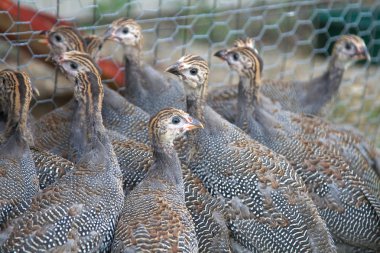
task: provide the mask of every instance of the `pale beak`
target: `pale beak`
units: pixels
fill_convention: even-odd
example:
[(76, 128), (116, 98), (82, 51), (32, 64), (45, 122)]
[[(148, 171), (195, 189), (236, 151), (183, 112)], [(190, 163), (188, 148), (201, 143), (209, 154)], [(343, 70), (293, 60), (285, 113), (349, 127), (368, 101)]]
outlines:
[(35, 97), (39, 97), (40, 95), (40, 94), (39, 90), (35, 87), (32, 88), (32, 93)]
[(227, 50), (225, 49), (221, 49), (223, 50), (220, 50), (215, 53), (214, 52), (214, 56), (215, 56), (223, 60), (226, 60)]
[(189, 116), (189, 117), (186, 118), (187, 122), (184, 126), (184, 129), (187, 131), (194, 130), (192, 129), (204, 128), (203, 124), (198, 120), (194, 118)]
[(46, 38), (41, 38), (43, 39), (38, 39), (37, 42), (45, 45), (48, 45), (48, 39)]
[(103, 37), (103, 41), (110, 40), (114, 40), (118, 41), (120, 40), (118, 36), (116, 36), (115, 31), (112, 29), (108, 29), (105, 33)]
[(180, 76), (181, 74), (180, 70), (179, 69), (179, 64), (177, 63), (174, 64), (168, 67), (165, 71), (166, 72), (168, 72), (175, 75)]
[(366, 59), (367, 61), (371, 61), (371, 57), (369, 53), (367, 48), (365, 47), (360, 50), (358, 50), (357, 55), (358, 55), (360, 59)]

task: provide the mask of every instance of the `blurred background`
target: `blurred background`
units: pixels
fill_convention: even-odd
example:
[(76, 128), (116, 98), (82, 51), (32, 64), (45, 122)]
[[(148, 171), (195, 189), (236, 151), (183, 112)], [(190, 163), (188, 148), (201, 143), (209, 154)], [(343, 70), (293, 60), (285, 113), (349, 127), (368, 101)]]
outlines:
[[(236, 82), (236, 76), (230, 73), (226, 64), (211, 56), (216, 50), (231, 46), (234, 40), (241, 37), (253, 37), (264, 60), (264, 78), (289, 80), (294, 79), (307, 80), (320, 74), (326, 69), (333, 44), (340, 35), (351, 33), (364, 38), (372, 58), (371, 62), (359, 62), (345, 73), (339, 95), (327, 110), (329, 121), (350, 124), (358, 128), (380, 148), (380, 73), (379, 69), (380, 31), (380, 0), (358, 1), (316, 1), (286, 1), (282, 0), (264, 1), (242, 0), (54, 0), (0, 0), (0, 69), (11, 68), (26, 71), (31, 77), (33, 85), (39, 89), (40, 93), (31, 109), (34, 115), (39, 116), (66, 102), (72, 94), (72, 86), (45, 59), (48, 52), (46, 45), (40, 42), (41, 37), (40, 32), (59, 24), (76, 26), (83, 34), (102, 34), (109, 23), (120, 17), (135, 18), (143, 28), (145, 61), (161, 70), (186, 53), (199, 54), (208, 60), (211, 68), (210, 90), (217, 89), (220, 85)], [(103, 70), (103, 77), (110, 86), (116, 88), (123, 82), (123, 69), (119, 46), (108, 41), (99, 63)]]

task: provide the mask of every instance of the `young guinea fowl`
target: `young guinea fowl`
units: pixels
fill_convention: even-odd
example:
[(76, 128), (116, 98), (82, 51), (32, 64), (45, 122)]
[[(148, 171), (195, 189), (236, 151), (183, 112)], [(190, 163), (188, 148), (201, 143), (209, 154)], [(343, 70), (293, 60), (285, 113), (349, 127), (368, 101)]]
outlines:
[(11, 70), (2, 70), (0, 73), (0, 103), (3, 108), (8, 108), (7, 117), (5, 128), (0, 137), (0, 228), (17, 208), (21, 211), (28, 209), (31, 198), (39, 191), (36, 169), (33, 162), (27, 139), (27, 119), (29, 107), (32, 95), (32, 90), (29, 78), (25, 73)]
[[(304, 113), (316, 115), (320, 114), (325, 105), (331, 101), (338, 92), (343, 76), (345, 70), (356, 61), (363, 59), (371, 60), (365, 44), (361, 38), (354, 35), (343, 35), (337, 41), (334, 46), (332, 55), (327, 70), (321, 75), (309, 81), (290, 81), (286, 82), (277, 80), (262, 80), (261, 89), (262, 93), (269, 98), (281, 104), (283, 109), (298, 113)], [(236, 106), (230, 104), (237, 104), (238, 88), (232, 84), (218, 89), (212, 94), (208, 101), (211, 106), (219, 113), (227, 118), (230, 122), (234, 122), (238, 113)], [(249, 47), (254, 47), (248, 38), (244, 43)]]
[(132, 192), (126, 197), (123, 210), (117, 225), (112, 251), (117, 252), (156, 252), (160, 251), (171, 252), (198, 252), (198, 245), (194, 225), (190, 214), (185, 205), (184, 186), (180, 162), (174, 147), (174, 139), (182, 135), (186, 132), (190, 130), (203, 127), (201, 123), (184, 112), (173, 108), (169, 108), (162, 110), (149, 121), (149, 129), (153, 152), (153, 158), (154, 162), (142, 182), (138, 184)]
[(142, 109), (152, 115), (156, 113), (161, 109), (168, 107), (174, 107), (180, 109), (186, 109), (186, 99), (182, 84), (176, 80), (170, 78), (168, 79), (159, 72), (148, 65), (142, 63), (141, 54), (142, 44), (143, 38), (141, 28), (134, 20), (130, 19), (120, 18), (111, 23), (104, 36), (104, 40), (114, 40), (118, 42), (122, 45), (124, 50), (125, 70), (125, 90), (124, 95), (128, 100)]
[[(74, 95), (77, 106), (76, 110), (80, 112), (82, 124), (80, 129), (72, 128), (72, 136), (76, 138), (81, 132), (81, 138), (77, 139), (77, 161), (74, 171), (63, 176), (58, 183), (48, 187), (32, 199), (31, 205), (27, 212), (8, 223), (6, 228), (2, 233), (1, 252), (102, 252), (109, 250), (119, 214), (122, 209), (124, 196), (122, 186), (122, 175), (111, 144), (103, 126), (101, 112), (103, 92), (101, 80), (98, 72), (89, 56), (81, 53), (73, 51), (63, 54), (59, 60), (61, 67), (68, 77), (75, 82), (75, 90)], [(92, 65), (92, 71), (88, 72), (79, 65)]]
[(189, 144), (186, 155), (185, 162), (191, 171), (201, 179), (209, 192), (216, 198), (221, 198), (225, 203), (226, 212), (229, 216), (228, 227), (236, 243), (235, 247), (245, 251), (264, 252), (335, 252), (335, 247), (324, 222), (318, 214), (317, 209), (308, 195), (305, 186), (288, 161), (252, 139), (235, 126), (230, 124), (205, 104), (208, 75), (209, 70), (206, 62), (199, 56), (187, 55), (165, 70), (178, 76), (183, 80), (187, 98), (188, 113), (201, 120), (206, 127), (189, 133)]
[(330, 231), (333, 235), (337, 242), (365, 249), (380, 249), (380, 224), (379, 199), (371, 194), (365, 183), (360, 178), (355, 176), (346, 163), (345, 158), (334, 146), (329, 144), (329, 125), (321, 120), (279, 109), (273, 106), (269, 100), (260, 93), (261, 60), (251, 48), (245, 47), (234, 47), (230, 49), (218, 51), (215, 55), (228, 63), (230, 68), (238, 72), (240, 79), (239, 84), (238, 103), (239, 115), (236, 121), (239, 126), (251, 135), (255, 139), (288, 158), (293, 163), (304, 180), (310, 195), (319, 210), (320, 215), (324, 218)]
[[(237, 86), (230, 84), (229, 85), (219, 88), (214, 89), (210, 94), (207, 101), (208, 105), (214, 109), (217, 113), (221, 115), (231, 123), (235, 123), (237, 112)], [(238, 47), (246, 46), (252, 48), (258, 55), (258, 51), (255, 46), (255, 41), (249, 37), (245, 39), (241, 39), (235, 40), (233, 46)]]
[[(102, 109), (103, 122), (107, 129), (116, 131), (129, 139), (145, 143), (148, 142), (148, 134), (146, 128), (149, 119), (149, 115), (139, 108), (125, 100), (121, 95), (105, 86), (104, 89), (104, 101)], [(75, 107), (73, 99), (65, 105), (41, 117), (34, 126), (33, 133), (34, 131), (35, 146), (43, 150), (48, 150), (55, 154), (67, 157), (69, 131), (72, 120), (72, 113)], [(47, 34), (50, 47), (51, 47), (51, 59), (59, 57), (59, 55), (55, 55), (56, 52), (61, 53), (65, 50), (70, 50), (74, 49), (78, 51), (82, 51), (94, 44), (99, 45), (91, 48), (97, 50), (100, 46), (93, 37), (91, 42), (88, 46), (84, 45), (84, 41), (79, 34), (74, 28), (64, 27), (60, 30), (59, 27)], [(117, 140), (122, 138), (113, 132), (111, 135), (115, 135)], [(91, 55), (97, 59), (97, 54), (91, 51)]]
[[(71, 162), (63, 158), (37, 148), (33, 146), (33, 135), (29, 129), (33, 127), (33, 123), (27, 120), (27, 127), (23, 131), (23, 140), (27, 140), (32, 158), (34, 162), (35, 168), (39, 177), (40, 189), (44, 189), (48, 185), (54, 182), (58, 178), (69, 171), (72, 170), (73, 166)], [(22, 73), (18, 73), (11, 70), (4, 70), (0, 72), (2, 77), (1, 78), (2, 88), (4, 89), (8, 87), (21, 87), (26, 85), (23, 83), (27, 83), (28, 87), (30, 86), (29, 79), (27, 79), (27, 76)], [(1, 103), (1, 107), (4, 112), (5, 119), (12, 120), (12, 118), (8, 116), (8, 113), (12, 113), (14, 109), (12, 104), (7, 100), (7, 96), (6, 94), (0, 98)], [(13, 121), (9, 121), (8, 124), (13, 124), (17, 120), (13, 118)], [(31, 114), (28, 113), (27, 118), (30, 118)], [(10, 126), (7, 131), (12, 129)], [(10, 93), (11, 89), (9, 88), (8, 90)], [(23, 109), (23, 107), (19, 107), (19, 109)], [(4, 122), (4, 127), (6, 123), (7, 125), (7, 122)], [(19, 126), (23, 126), (22, 124)], [(7, 151), (8, 154), (8, 148)]]

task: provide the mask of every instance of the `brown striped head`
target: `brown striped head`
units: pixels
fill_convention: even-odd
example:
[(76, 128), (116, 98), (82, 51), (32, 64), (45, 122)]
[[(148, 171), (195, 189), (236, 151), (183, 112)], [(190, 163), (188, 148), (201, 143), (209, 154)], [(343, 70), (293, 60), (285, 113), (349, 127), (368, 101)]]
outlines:
[(258, 51), (256, 47), (255, 46), (255, 40), (252, 38), (246, 37), (248, 38), (244, 39), (240, 38), (234, 41), (233, 46), (236, 47), (246, 47), (251, 48), (256, 52), (254, 53), (258, 54)]
[(104, 35), (104, 40), (114, 40), (120, 43), (125, 47), (134, 47), (140, 49), (142, 48), (143, 38), (141, 27), (135, 20), (131, 19), (124, 18), (120, 18), (112, 22), (109, 26)]
[(185, 90), (196, 90), (200, 88), (206, 88), (208, 79), (209, 72), (209, 68), (207, 63), (202, 57), (195, 55), (186, 55), (181, 57), (177, 62), (167, 68), (165, 71), (173, 74), (178, 76), (182, 80), (185, 85)]
[(81, 99), (85, 97), (91, 98), (95, 98), (98, 100), (94, 103), (99, 103), (97, 108), (101, 108), (101, 101), (103, 94), (103, 88), (99, 72), (91, 56), (86, 53), (75, 51), (71, 51), (62, 54), (58, 61), (58, 63), (61, 69), (70, 80), (75, 83), (74, 90), (74, 94), (77, 99)]
[(89, 54), (77, 51), (71, 51), (63, 53), (58, 59), (58, 62), (59, 66), (62, 71), (71, 81), (75, 81), (75, 80), (79, 75), (87, 72), (91, 72), (95, 74), (96, 75), (100, 75), (97, 66), (90, 55)]
[(49, 31), (47, 35), (48, 39), (49, 46), (51, 50), (50, 56), (55, 60), (57, 56), (58, 56), (65, 52), (72, 51), (78, 51), (85, 52), (85, 44), (80, 34), (75, 28), (66, 26), (56, 26), (58, 27), (53, 27), (51, 31)]
[(358, 60), (365, 59), (369, 61), (371, 60), (368, 50), (363, 39), (355, 35), (343, 35), (338, 39), (334, 45), (333, 50), (333, 57), (335, 57), (337, 61), (336, 64), (339, 64), (338, 67), (346, 68), (351, 64)]
[(162, 145), (172, 146), (175, 139), (181, 136), (186, 132), (195, 129), (199, 128), (203, 128), (202, 123), (185, 112), (181, 110), (172, 108), (165, 108), (160, 111), (154, 116), (150, 119), (149, 124), (149, 134), (152, 140), (152, 142), (157, 144)]
[(240, 76), (249, 78), (256, 81), (258, 85), (260, 82), (261, 74), (263, 66), (262, 58), (258, 55), (256, 53), (252, 48), (244, 47), (232, 47), (234, 48), (220, 50), (213, 55), (227, 62), (231, 69), (235, 70)]
[(30, 79), (26, 73), (7, 69), (0, 71), (0, 98), (1, 108), (3, 112), (7, 114), (7, 126), (8, 130), (18, 125), (26, 128), (27, 114), (28, 116), (29, 107), (32, 97), (32, 89)]

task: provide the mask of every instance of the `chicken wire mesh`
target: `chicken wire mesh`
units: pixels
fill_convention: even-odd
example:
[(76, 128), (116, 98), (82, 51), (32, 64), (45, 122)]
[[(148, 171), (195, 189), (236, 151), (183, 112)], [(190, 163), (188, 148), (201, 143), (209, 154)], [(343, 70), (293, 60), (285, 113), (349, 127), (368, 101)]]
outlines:
[[(54, 25), (57, 21), (44, 17), (55, 17), (60, 22), (69, 22), (84, 33), (101, 35), (108, 24), (118, 17), (128, 17), (136, 19), (143, 28), (144, 40), (144, 55), (146, 62), (154, 65), (161, 70), (186, 53), (196, 53), (206, 58), (209, 62), (211, 70), (210, 83), (210, 91), (223, 85), (236, 81), (236, 76), (230, 73), (227, 65), (211, 55), (218, 49), (231, 46), (236, 38), (249, 36), (254, 38), (265, 63), (264, 78), (290, 80), (307, 80), (320, 74), (326, 69), (332, 45), (340, 35), (350, 33), (357, 34), (365, 40), (373, 61), (356, 64), (345, 73), (339, 95), (328, 112), (330, 121), (341, 123), (348, 123), (357, 127), (380, 147), (380, 99), (380, 87), (376, 84), (380, 78), (379, 64), (380, 32), (380, 1), (281, 1), (215, 0), (200, 1), (190, 0), (43, 0), (0, 0), (0, 68), (17, 68), (30, 74), (33, 85), (41, 92), (31, 109), (35, 115), (41, 115), (66, 101), (71, 94), (72, 86), (50, 65), (44, 62), (47, 53), (45, 45), (39, 44), (38, 37), (43, 27)], [(102, 52), (102, 60), (112, 61), (114, 65), (121, 65), (120, 48), (110, 42)], [(114, 77), (108, 78), (105, 82), (113, 84), (124, 69), (120, 69)]]

